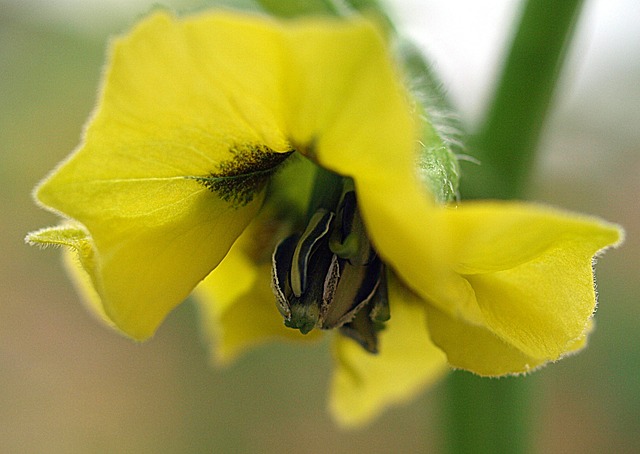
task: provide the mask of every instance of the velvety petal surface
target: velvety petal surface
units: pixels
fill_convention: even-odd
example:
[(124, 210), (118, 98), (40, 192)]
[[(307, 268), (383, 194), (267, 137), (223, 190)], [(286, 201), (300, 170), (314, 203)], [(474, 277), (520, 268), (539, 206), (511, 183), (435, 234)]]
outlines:
[[(470, 324), (460, 319), (452, 317), (436, 309), (432, 306), (427, 307), (427, 317), (429, 332), (432, 339), (447, 355), (447, 361), (452, 367), (468, 370), (483, 376), (497, 376), (530, 372), (547, 362), (547, 358), (535, 358), (528, 355), (502, 340), (485, 327)], [(580, 337), (566, 345), (563, 356), (571, 354), (580, 350), (586, 345), (587, 336), (591, 330), (592, 320), (588, 320), (587, 327)]]
[(336, 358), (336, 367), (331, 384), (330, 409), (338, 422), (346, 426), (357, 426), (366, 423), (390, 405), (405, 401), (414, 396), (443, 375), (447, 369), (445, 354), (432, 343), (426, 328), (424, 303), (392, 279), (389, 283), (391, 318), (386, 324), (385, 330), (380, 333), (380, 351), (376, 356), (367, 352), (353, 340), (337, 335), (334, 340), (334, 354)]
[[(417, 141), (417, 119), (407, 92), (402, 85), (403, 79), (390, 56), (383, 39), (369, 23), (359, 20), (353, 25), (338, 24), (334, 29), (335, 35), (327, 35), (325, 40), (311, 38), (312, 27), (300, 27), (291, 34), (291, 62), (293, 67), (317, 69), (301, 76), (296, 72), (290, 72), (287, 84), (291, 89), (286, 92), (287, 104), (292, 107), (287, 118), (292, 141), (303, 148), (310, 147), (309, 151), (323, 166), (343, 175), (368, 178), (382, 184), (414, 173)], [(349, 43), (348, 52), (339, 52), (344, 43)], [(295, 43), (306, 43), (302, 47)]]

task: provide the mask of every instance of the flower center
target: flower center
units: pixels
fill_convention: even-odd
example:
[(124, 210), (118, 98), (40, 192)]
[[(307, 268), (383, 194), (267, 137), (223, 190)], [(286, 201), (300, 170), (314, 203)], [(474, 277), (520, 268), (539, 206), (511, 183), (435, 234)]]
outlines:
[(312, 198), (312, 211), (304, 231), (289, 236), (276, 245), (272, 258), (272, 285), (276, 298), (277, 306), (284, 319), (285, 325), (306, 334), (315, 328), (326, 329), (339, 328), (340, 332), (356, 340), (369, 352), (377, 353), (377, 334), (390, 316), (388, 302), (385, 267), (371, 245), (358, 209), (355, 191), (351, 187), (350, 181), (324, 170), (320, 170)]

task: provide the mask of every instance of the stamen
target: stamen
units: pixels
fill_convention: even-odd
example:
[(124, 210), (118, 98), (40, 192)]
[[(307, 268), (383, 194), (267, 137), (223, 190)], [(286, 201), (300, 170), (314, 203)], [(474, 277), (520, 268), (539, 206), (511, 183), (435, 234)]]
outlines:
[(276, 301), (278, 309), (282, 316), (286, 319), (291, 319), (291, 311), (290, 304), (293, 294), (289, 281), (289, 279), (294, 251), (300, 235), (293, 235), (286, 238), (276, 245), (272, 258), (272, 289), (276, 297)]
[(321, 239), (327, 235), (334, 215), (333, 213), (323, 209), (319, 209), (312, 217), (298, 242), (293, 255), (293, 263), (291, 271), (291, 288), (298, 299), (305, 292), (307, 285), (307, 271), (309, 267), (309, 261), (311, 256), (315, 251)]
[[(376, 353), (378, 349), (377, 334), (389, 318), (385, 267), (369, 242), (364, 224), (359, 214), (355, 193), (351, 188), (336, 198), (335, 188), (323, 196), (317, 190), (313, 198), (317, 203), (315, 211), (308, 216), (309, 221), (302, 234), (291, 235), (276, 246), (272, 259), (272, 284), (278, 309), (284, 318), (285, 325), (306, 334), (314, 328), (327, 329), (339, 328), (341, 333), (357, 341), (369, 352)], [(336, 181), (335, 176), (324, 176), (329, 171), (323, 170), (316, 182)], [(335, 204), (333, 208), (327, 206), (330, 202)]]

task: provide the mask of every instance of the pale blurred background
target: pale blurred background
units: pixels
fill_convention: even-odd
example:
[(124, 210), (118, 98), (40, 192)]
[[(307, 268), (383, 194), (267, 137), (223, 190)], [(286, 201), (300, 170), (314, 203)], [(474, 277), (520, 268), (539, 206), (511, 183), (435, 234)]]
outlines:
[[(391, 409), (368, 428), (350, 433), (337, 430), (324, 410), (331, 362), (326, 343), (313, 346), (271, 345), (251, 352), (230, 369), (216, 370), (208, 366), (207, 352), (198, 332), (196, 309), (188, 302), (172, 314), (152, 341), (137, 345), (100, 326), (85, 312), (60, 266), (58, 251), (30, 248), (21, 241), (27, 231), (56, 223), (56, 217), (36, 207), (29, 196), (33, 186), (77, 145), (83, 125), (93, 106), (108, 37), (124, 31), (155, 2), (145, 0), (0, 0), (0, 233), (0, 453), (117, 453), (270, 452), (330, 453), (441, 452), (443, 444), (442, 420), (444, 387), (441, 383), (409, 404)], [(535, 373), (532, 399), (539, 416), (533, 429), (535, 453), (640, 453), (640, 265), (640, 3), (635, 0), (591, 0), (587, 3), (541, 147), (542, 151), (530, 198), (603, 217), (626, 226), (627, 240), (625, 246), (602, 257), (597, 268), (600, 299), (596, 328), (587, 351)], [(514, 0), (472, 1), (390, 1), (396, 16), (431, 55), (454, 100), (470, 125), (474, 125), (489, 93), (519, 2)], [(202, 8), (206, 0), (161, 1), (181, 11)]]

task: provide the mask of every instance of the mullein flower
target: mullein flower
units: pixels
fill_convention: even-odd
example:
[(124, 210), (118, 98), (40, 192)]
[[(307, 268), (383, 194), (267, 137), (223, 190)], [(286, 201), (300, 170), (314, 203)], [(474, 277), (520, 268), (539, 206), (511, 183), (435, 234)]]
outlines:
[(314, 339), (323, 331), (332, 331), (336, 363), (329, 406), (338, 420), (348, 426), (365, 422), (391, 404), (408, 399), (444, 373), (448, 365), (491, 376), (525, 373), (583, 347), (596, 303), (592, 265), (594, 255), (621, 240), (621, 229), (599, 220), (531, 204), (493, 201), (455, 202), (455, 181), (422, 161), (446, 147), (409, 91), (407, 82), (384, 37), (369, 21), (356, 17), (345, 19), (307, 18), (288, 22), (231, 12), (208, 12), (180, 19), (157, 11), (114, 43), (98, 103), (79, 148), (37, 187), (35, 195), (40, 204), (65, 218), (60, 225), (28, 234), (28, 242), (68, 246), (64, 263), (92, 310), (111, 326), (138, 341), (151, 337), (167, 314), (194, 290), (217, 362), (226, 364), (247, 348), (270, 339)]

